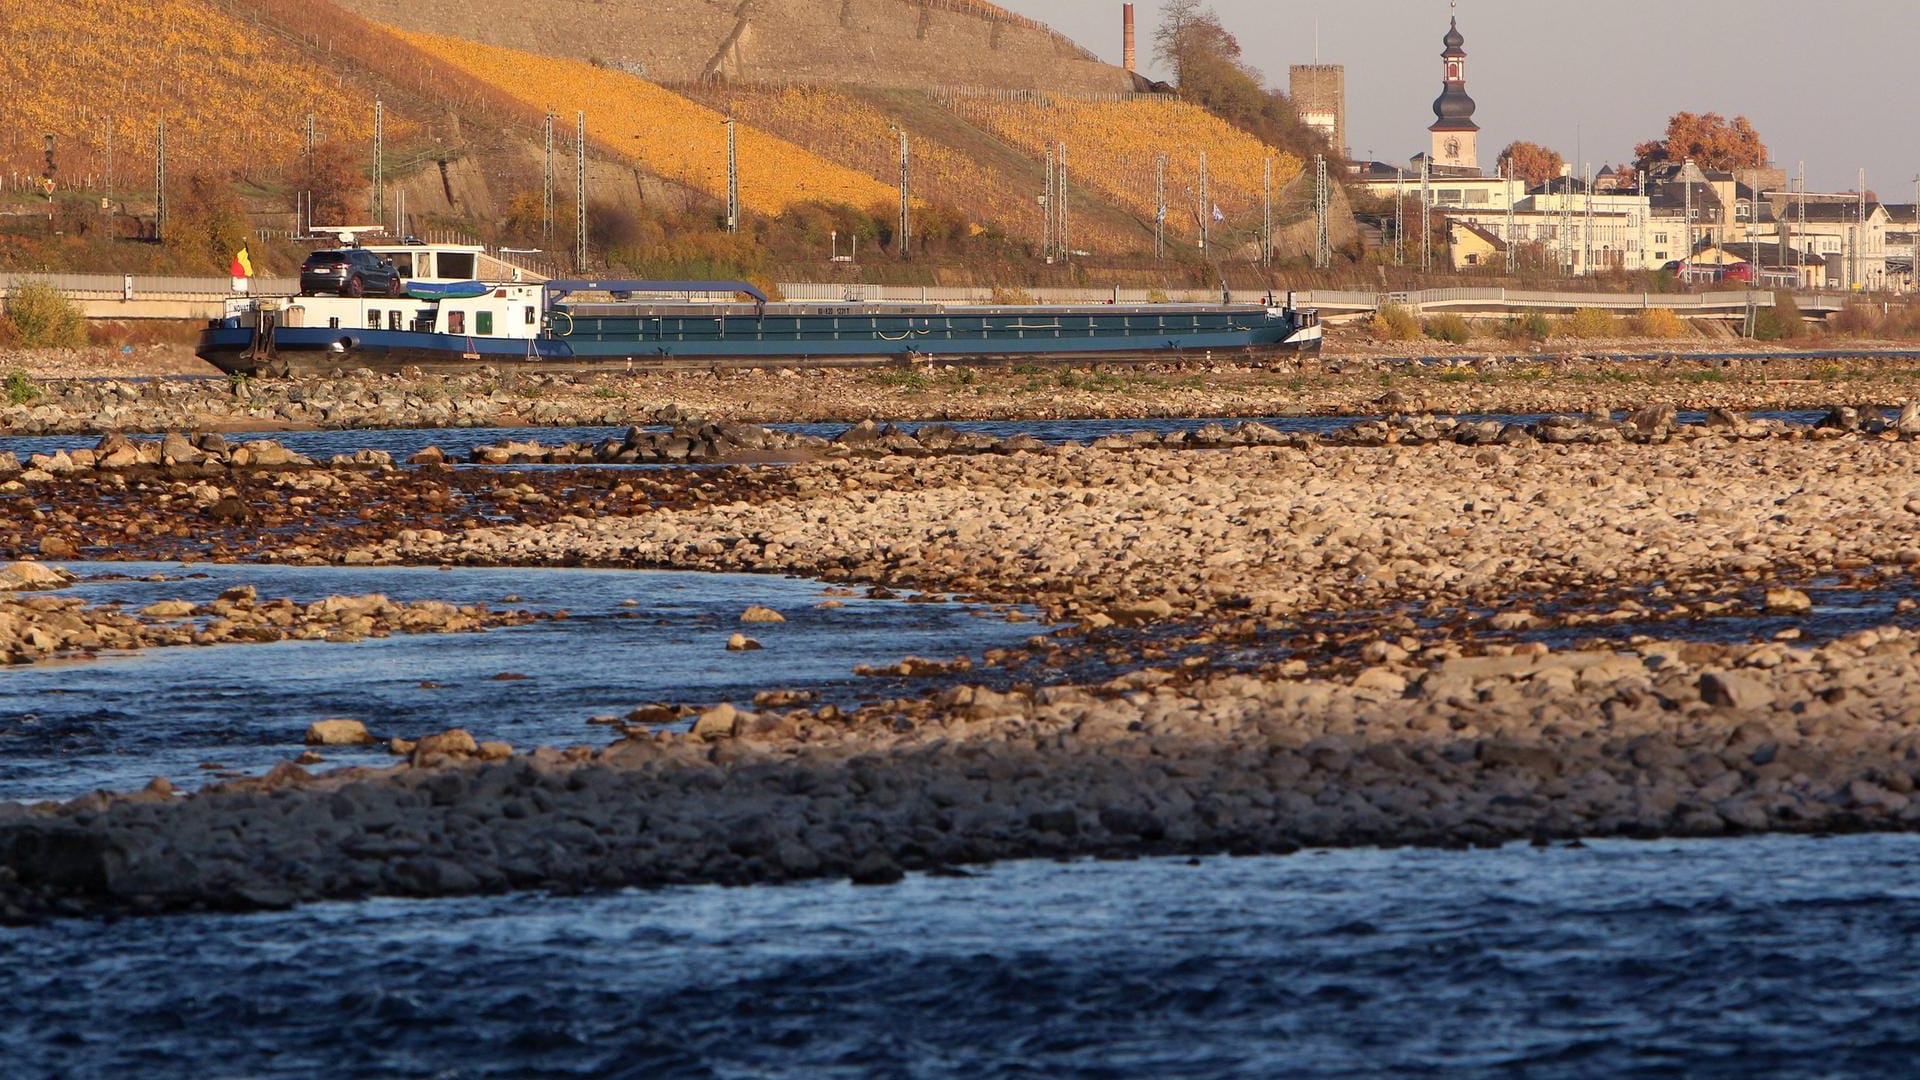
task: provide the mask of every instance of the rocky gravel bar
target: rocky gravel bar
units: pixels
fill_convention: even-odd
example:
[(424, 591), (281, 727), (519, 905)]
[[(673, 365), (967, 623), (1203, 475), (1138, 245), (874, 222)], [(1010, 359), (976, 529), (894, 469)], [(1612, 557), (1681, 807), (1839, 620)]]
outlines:
[[(1920, 638), (1910, 624), (1920, 548), (1920, 458), (1905, 416), (1836, 412), (1826, 426), (1777, 426), (1732, 415), (1684, 426), (1656, 404), (1622, 422), (1574, 415), (1517, 433), (1439, 417), (1401, 417), (1330, 439), (1046, 446), (989, 453), (865, 452), (782, 465), (693, 471), (362, 469), (231, 470), (211, 479), (91, 471), (26, 482), (0, 500), (0, 545), (19, 555), (52, 537), (91, 553), (103, 535), (142, 553), (205, 552), (206, 536), (171, 529), (175, 514), (232, 499), (219, 541), (226, 556), (376, 563), (629, 566), (800, 574), (848, 585), (921, 589), (1039, 607), (1068, 624), (978, 662), (976, 673), (858, 710), (784, 707), (775, 687), (752, 712), (716, 705), (675, 726), (633, 726), (612, 746), (514, 750), (455, 731), (417, 741), (393, 767), (312, 775), (295, 765), (184, 797), (167, 787), (33, 807), (0, 805), (0, 915), (15, 920), (58, 914), (275, 906), (321, 898), (844, 876), (868, 883), (1004, 857), (1286, 851), (1324, 844), (1429, 843), (1912, 828), (1920, 766)], [(1806, 591), (1818, 584), (1901, 598), (1884, 625), (1821, 636)], [(1724, 632), (1722, 619), (1765, 611), (1790, 624), (1755, 641)]]
[(1836, 402), (1889, 405), (1910, 397), (1918, 361), (1906, 355), (1842, 343), (1829, 356), (1795, 357), (1752, 351), (1703, 358), (1677, 354), (1657, 359), (1617, 359), (1600, 352), (1509, 356), (1461, 350), (1458, 355), (1423, 363), (1381, 354), (1375, 345), (1267, 364), (1213, 362), (957, 367), (935, 364), (855, 371), (777, 369), (665, 374), (565, 374), (505, 366), (456, 375), (343, 371), (335, 377), (231, 380), (217, 377), (28, 378), (23, 397), (0, 402), (0, 431), (21, 435), (337, 429), (668, 425), (691, 417), (749, 423), (1305, 416), (1366, 416), (1393, 413), (1583, 413), (1665, 403), (1680, 409), (1789, 410), (1821, 408)]

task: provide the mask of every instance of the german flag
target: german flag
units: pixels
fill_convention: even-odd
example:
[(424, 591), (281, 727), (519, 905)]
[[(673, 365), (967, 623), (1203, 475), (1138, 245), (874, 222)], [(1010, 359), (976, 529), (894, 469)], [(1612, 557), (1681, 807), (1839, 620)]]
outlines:
[(237, 279), (249, 279), (254, 276), (254, 272), (247, 247), (244, 246), (234, 255), (230, 270), (230, 277)]

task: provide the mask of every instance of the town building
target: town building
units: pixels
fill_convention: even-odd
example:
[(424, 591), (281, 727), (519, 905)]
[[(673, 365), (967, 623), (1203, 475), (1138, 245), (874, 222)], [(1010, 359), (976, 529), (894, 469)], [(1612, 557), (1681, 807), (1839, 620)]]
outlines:
[(1455, 172), (1471, 175), (1478, 175), (1477, 137), (1479, 129), (1473, 118), (1477, 106), (1466, 90), (1466, 56), (1464, 39), (1454, 18), (1443, 40), (1443, 89), (1433, 106), (1436, 120), (1429, 128), (1431, 143), (1428, 158), (1435, 172)]

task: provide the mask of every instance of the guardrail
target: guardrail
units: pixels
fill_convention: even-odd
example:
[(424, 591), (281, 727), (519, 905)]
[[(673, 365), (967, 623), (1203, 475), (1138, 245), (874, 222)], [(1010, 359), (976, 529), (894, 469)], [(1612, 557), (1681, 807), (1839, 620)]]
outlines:
[[(1401, 292), (1358, 290), (1295, 291), (1294, 303), (1330, 314), (1363, 314), (1393, 303), (1414, 311), (1443, 310), (1482, 314), (1567, 313), (1583, 307), (1626, 312), (1666, 308), (1682, 316), (1706, 318), (1739, 317), (1751, 307), (1773, 306), (1777, 293), (1767, 290), (1667, 294), (1529, 291), (1463, 287)], [(0, 273), (0, 301), (28, 282), (46, 283), (81, 305), (90, 319), (198, 319), (219, 316), (233, 291), (230, 278), (156, 275)], [(986, 287), (890, 286), (861, 283), (783, 282), (778, 286), (785, 299), (806, 302), (985, 304), (1000, 302), (1067, 304), (1217, 303), (1222, 298), (1218, 289), (1060, 288), (1002, 290)], [(1795, 295), (1796, 306), (1807, 315), (1825, 316), (1863, 300), (1858, 295), (1824, 294)], [(297, 293), (297, 278), (255, 278), (250, 284), (251, 296), (285, 296)], [(1248, 303), (1263, 295), (1259, 290), (1234, 290), (1231, 298)]]

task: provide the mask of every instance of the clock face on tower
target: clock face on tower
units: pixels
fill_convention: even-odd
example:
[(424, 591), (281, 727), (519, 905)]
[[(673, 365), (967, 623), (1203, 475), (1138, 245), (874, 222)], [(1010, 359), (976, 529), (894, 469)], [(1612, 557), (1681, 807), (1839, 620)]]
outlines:
[(1460, 140), (1456, 137), (1449, 137), (1445, 140), (1444, 147), (1446, 155), (1450, 158), (1454, 158), (1458, 157), (1460, 150)]

